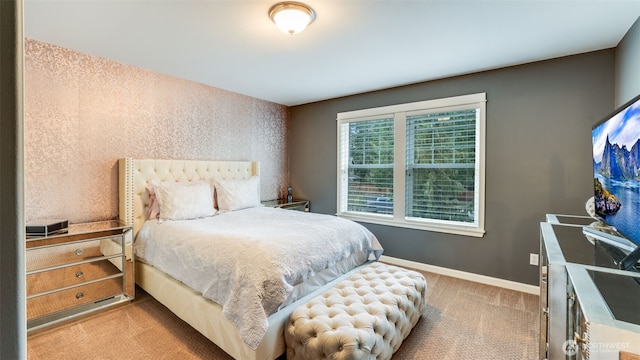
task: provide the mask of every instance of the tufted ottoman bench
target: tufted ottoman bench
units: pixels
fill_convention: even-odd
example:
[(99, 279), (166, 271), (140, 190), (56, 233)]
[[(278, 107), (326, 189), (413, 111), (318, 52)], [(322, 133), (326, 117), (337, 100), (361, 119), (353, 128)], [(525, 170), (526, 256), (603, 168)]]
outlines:
[(390, 265), (374, 262), (326, 292), (294, 310), (285, 329), (285, 339), (287, 347), (287, 360), (338, 359), (390, 359), (392, 355), (400, 346), (426, 310), (426, 281), (423, 275), (417, 272)]

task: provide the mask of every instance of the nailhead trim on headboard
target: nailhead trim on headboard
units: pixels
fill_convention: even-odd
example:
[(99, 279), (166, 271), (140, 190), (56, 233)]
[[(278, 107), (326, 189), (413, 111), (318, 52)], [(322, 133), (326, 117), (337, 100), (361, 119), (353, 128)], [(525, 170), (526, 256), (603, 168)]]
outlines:
[(133, 174), (134, 164), (132, 158), (123, 158), (119, 160), (119, 217), (122, 222), (132, 225), (133, 223), (133, 213), (134, 215), (133, 206)]

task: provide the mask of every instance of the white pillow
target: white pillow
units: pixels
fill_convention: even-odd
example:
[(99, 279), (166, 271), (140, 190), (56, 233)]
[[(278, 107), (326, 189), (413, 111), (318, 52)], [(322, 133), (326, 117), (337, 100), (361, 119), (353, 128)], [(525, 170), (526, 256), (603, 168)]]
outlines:
[(262, 206), (260, 201), (259, 182), (259, 176), (254, 176), (248, 179), (226, 179), (228, 180), (216, 179), (213, 180), (215, 188), (217, 199), (218, 210), (222, 212), (229, 211), (238, 210), (251, 207)]
[(212, 189), (208, 182), (200, 181), (194, 182), (152, 182), (154, 188), (157, 202), (158, 202), (160, 211), (159, 220), (182, 220), (199, 218), (216, 215), (216, 211), (213, 205)]

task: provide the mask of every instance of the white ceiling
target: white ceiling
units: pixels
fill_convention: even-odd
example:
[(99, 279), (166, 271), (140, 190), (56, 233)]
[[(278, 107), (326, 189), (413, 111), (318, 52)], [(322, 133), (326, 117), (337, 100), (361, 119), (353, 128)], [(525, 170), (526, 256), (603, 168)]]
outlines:
[(369, 91), (608, 48), (615, 47), (640, 15), (640, 0), (318, 0), (303, 0), (317, 12), (317, 20), (301, 34), (290, 36), (279, 31), (268, 17), (268, 10), (278, 0), (200, 0), (24, 0), (24, 31), (26, 37), (281, 104), (290, 106)]

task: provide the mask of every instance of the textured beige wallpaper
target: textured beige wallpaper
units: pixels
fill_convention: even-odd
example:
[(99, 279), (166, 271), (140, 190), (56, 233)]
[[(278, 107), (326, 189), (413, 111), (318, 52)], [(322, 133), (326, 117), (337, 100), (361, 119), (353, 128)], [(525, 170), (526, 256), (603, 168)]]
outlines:
[(33, 40), (27, 39), (25, 43), (25, 197), (26, 221), (50, 218), (67, 218), (71, 223), (118, 218), (118, 174), (117, 159), (121, 157), (179, 159), (258, 160), (261, 167), (261, 190), (263, 200), (274, 199), (285, 193), (288, 182), (287, 136), (289, 115), (288, 107), (193, 82), (161, 74)]

